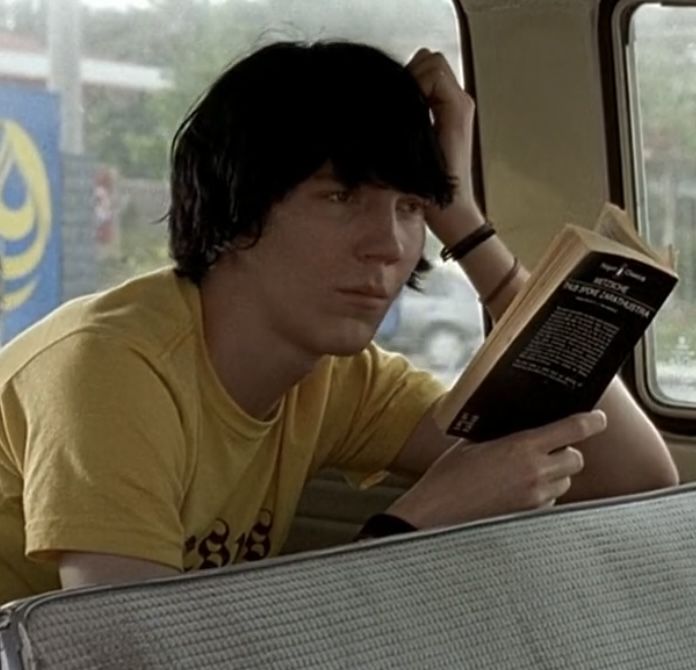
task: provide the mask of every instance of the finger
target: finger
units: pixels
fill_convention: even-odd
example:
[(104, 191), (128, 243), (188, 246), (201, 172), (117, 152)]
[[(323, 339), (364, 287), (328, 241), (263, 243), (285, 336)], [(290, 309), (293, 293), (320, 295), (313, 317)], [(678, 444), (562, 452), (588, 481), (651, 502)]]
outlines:
[(438, 130), (444, 127), (464, 133), (468, 139), (472, 132), (475, 111), (475, 104), (473, 100), (460, 86), (454, 76), (448, 76), (440, 70), (427, 69), (415, 77), (425, 99), (433, 112), (435, 125)]
[(461, 93), (462, 89), (453, 72), (444, 58), (436, 60), (429, 58), (410, 67), (410, 72), (417, 82), (426, 97), (430, 98), (438, 91), (448, 90), (457, 93)]
[(549, 471), (551, 478), (556, 479), (576, 475), (581, 472), (584, 466), (584, 459), (582, 453), (573, 447), (569, 446), (561, 450), (557, 450), (549, 455), (549, 461), (551, 468)]
[(420, 82), (441, 79), (446, 79), (458, 85), (457, 79), (446, 57), (440, 52), (432, 52), (426, 49), (420, 49), (413, 57), (406, 67), (410, 73)]
[(544, 509), (554, 507), (556, 504), (556, 498), (551, 498), (551, 499), (539, 507), (539, 509)]
[(413, 69), (419, 67), (420, 64), (428, 59), (432, 53), (428, 48), (420, 47), (411, 57), (407, 63), (406, 67), (409, 71), (413, 71)]
[(448, 60), (440, 51), (431, 51), (427, 49), (419, 49), (410, 61), (407, 67), (413, 72), (420, 74), (430, 71), (438, 71), (445, 75), (450, 76), (455, 79), (456, 78)]
[(536, 490), (534, 497), (534, 501), (531, 507), (537, 509), (543, 509), (555, 505), (557, 499), (562, 497), (571, 487), (571, 477), (562, 477), (549, 482), (542, 487)]
[(546, 453), (550, 453), (557, 448), (579, 443), (603, 431), (606, 427), (606, 415), (600, 410), (594, 410), (590, 412), (575, 414), (547, 425), (514, 434), (500, 439), (505, 440), (517, 441), (520, 445)]
[(462, 88), (453, 76), (449, 76), (441, 70), (427, 70), (415, 76), (416, 81), (424, 96), (432, 106), (445, 101), (455, 104), (463, 113), (468, 107), (473, 111), (474, 103), (473, 99)]
[(553, 482), (548, 486), (547, 492), (549, 496), (549, 500), (555, 501), (567, 493), (570, 489), (573, 480), (569, 477), (564, 477)]

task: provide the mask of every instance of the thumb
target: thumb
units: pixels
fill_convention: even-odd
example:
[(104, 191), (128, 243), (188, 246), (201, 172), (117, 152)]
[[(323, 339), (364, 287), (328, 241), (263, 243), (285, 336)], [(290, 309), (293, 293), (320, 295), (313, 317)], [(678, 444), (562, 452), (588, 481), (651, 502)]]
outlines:
[(607, 423), (607, 419), (605, 413), (599, 409), (588, 412), (574, 414), (549, 424), (510, 435), (498, 440), (503, 441), (511, 441), (545, 453), (549, 453), (559, 448), (579, 443), (605, 430)]

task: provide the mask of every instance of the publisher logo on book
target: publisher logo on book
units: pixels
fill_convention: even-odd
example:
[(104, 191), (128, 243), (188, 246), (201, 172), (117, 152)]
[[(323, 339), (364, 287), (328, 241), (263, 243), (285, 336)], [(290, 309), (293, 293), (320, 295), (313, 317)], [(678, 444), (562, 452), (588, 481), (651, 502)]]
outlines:
[(454, 431), (459, 431), (464, 434), (469, 433), (472, 431), (480, 416), (476, 414), (472, 414), (465, 411), (458, 415), (451, 429)]

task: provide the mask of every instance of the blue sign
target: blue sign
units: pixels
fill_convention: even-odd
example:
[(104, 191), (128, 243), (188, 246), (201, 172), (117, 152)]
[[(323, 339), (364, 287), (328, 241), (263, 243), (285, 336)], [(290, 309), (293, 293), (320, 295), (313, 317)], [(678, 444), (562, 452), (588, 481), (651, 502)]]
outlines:
[(40, 90), (0, 85), (0, 255), (2, 259), (3, 294), (2, 301), (2, 341), (6, 342), (50, 311), (59, 304), (61, 291), (60, 272), (60, 161), (59, 140), (60, 124), (58, 96)]

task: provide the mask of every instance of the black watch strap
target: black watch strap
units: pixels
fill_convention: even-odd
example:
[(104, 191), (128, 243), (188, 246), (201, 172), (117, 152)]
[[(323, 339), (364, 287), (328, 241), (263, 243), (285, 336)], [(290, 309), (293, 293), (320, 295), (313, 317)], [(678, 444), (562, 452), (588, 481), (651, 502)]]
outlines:
[(355, 538), (356, 542), (364, 539), (385, 537), (398, 534), (413, 532), (417, 530), (416, 527), (400, 518), (386, 513), (380, 513), (369, 518)]

